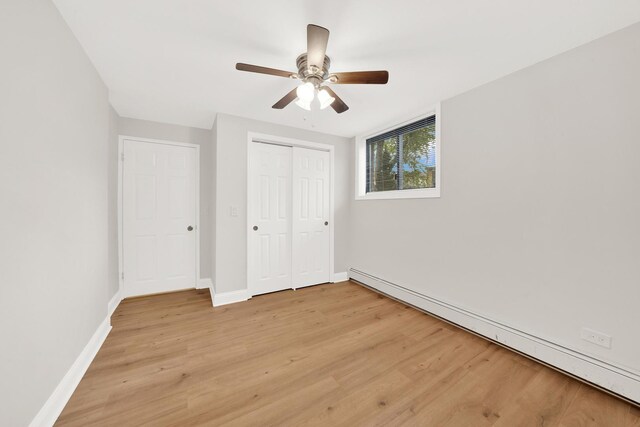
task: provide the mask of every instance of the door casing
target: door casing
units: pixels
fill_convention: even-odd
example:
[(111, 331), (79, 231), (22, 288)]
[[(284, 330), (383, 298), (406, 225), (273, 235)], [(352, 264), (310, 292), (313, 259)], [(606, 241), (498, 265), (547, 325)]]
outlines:
[(249, 297), (254, 295), (254, 291), (251, 287), (249, 270), (250, 266), (250, 242), (251, 236), (249, 228), (251, 225), (249, 222), (249, 207), (252, 200), (255, 189), (253, 187), (251, 177), (251, 163), (252, 153), (255, 143), (265, 143), (293, 147), (298, 147), (329, 152), (330, 162), (329, 229), (329, 279), (332, 284), (334, 281), (334, 234), (335, 226), (334, 221), (335, 169), (335, 147), (332, 145), (319, 143), (308, 141), (253, 132), (248, 132), (247, 145), (247, 195), (245, 215), (246, 245), (245, 249), (247, 265), (246, 275), (247, 281), (247, 293)]
[(196, 144), (171, 141), (119, 135), (118, 148), (118, 175), (117, 198), (118, 251), (118, 272), (119, 288), (118, 292), (121, 298), (127, 297), (124, 287), (124, 246), (123, 223), (123, 177), (124, 169), (123, 165), (124, 147), (124, 141), (127, 140), (166, 145), (170, 145), (195, 148), (195, 184), (196, 188), (195, 207), (195, 212), (196, 218), (194, 230), (196, 234), (195, 238), (196, 242), (195, 254), (196, 262), (195, 266), (196, 270), (194, 289), (200, 281), (200, 146)]

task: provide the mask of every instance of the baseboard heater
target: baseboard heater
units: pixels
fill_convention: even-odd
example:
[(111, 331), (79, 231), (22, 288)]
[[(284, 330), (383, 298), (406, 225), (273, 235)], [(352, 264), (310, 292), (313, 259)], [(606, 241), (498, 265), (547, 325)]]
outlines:
[(600, 360), (490, 319), (486, 317), (388, 281), (354, 268), (349, 268), (349, 278), (363, 285), (437, 317), (447, 322), (488, 339), (502, 346), (517, 352), (625, 400), (640, 407), (640, 376), (636, 373)]

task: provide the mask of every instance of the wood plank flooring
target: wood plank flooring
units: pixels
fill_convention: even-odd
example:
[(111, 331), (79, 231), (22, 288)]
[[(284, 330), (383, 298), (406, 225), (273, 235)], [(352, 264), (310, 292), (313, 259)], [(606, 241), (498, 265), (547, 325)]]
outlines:
[(530, 426), (640, 426), (640, 409), (528, 359), (353, 283), (346, 282), (260, 296), (242, 303), (212, 309), (208, 290), (196, 290), (124, 300), (113, 315), (111, 332), (55, 425), (64, 426), (112, 425), (194, 426), (199, 425), (260, 426)]

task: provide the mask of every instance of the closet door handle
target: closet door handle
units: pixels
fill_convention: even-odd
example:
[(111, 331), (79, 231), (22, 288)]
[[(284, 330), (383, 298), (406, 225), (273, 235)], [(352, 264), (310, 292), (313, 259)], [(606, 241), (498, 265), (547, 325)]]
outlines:
[(328, 224), (328, 221), (325, 221), (324, 224), (326, 226), (328, 226), (329, 222)]
[(255, 226), (254, 224), (253, 229), (255, 231), (259, 230), (258, 229), (258, 226)]

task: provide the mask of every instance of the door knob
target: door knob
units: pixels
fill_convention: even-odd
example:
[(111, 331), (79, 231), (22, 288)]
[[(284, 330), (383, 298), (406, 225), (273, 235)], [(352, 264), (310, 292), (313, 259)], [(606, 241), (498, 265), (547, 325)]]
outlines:
[(324, 224), (326, 227), (328, 225), (328, 221), (325, 221)]
[(253, 230), (256, 231), (258, 230), (258, 226), (253, 226)]
[(192, 231), (193, 230), (193, 226), (189, 225), (187, 228), (188, 231)]

